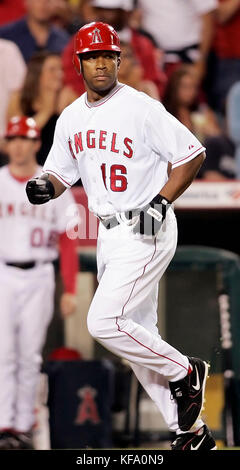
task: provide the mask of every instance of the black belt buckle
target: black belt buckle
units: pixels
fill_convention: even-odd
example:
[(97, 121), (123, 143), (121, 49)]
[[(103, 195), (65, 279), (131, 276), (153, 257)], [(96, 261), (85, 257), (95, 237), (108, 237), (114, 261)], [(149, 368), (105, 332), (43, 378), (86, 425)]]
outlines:
[(104, 219), (100, 216), (97, 216), (98, 218), (107, 230), (108, 230), (116, 226), (117, 225), (119, 225), (119, 223), (116, 217), (114, 216), (112, 216), (112, 217), (108, 219)]
[(115, 216), (114, 217), (109, 220), (110, 221), (105, 221), (104, 225), (107, 230), (108, 230), (117, 226), (118, 224), (119, 226), (119, 222)]
[(7, 262), (5, 263), (7, 266), (14, 267), (22, 269), (31, 269), (35, 267), (36, 263), (34, 262), (27, 262), (23, 263), (19, 262), (20, 263), (16, 262), (17, 263), (11, 262)]

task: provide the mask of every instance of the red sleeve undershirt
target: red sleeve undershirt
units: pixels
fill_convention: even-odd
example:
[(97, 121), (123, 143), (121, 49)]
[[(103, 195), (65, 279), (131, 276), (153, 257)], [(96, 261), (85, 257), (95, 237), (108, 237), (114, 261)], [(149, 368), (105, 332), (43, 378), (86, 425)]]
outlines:
[(79, 266), (78, 254), (77, 253), (78, 240), (70, 240), (65, 232), (60, 234), (59, 239), (60, 266), (60, 270), (64, 286), (64, 292), (75, 294), (76, 293), (77, 275), (80, 267)]

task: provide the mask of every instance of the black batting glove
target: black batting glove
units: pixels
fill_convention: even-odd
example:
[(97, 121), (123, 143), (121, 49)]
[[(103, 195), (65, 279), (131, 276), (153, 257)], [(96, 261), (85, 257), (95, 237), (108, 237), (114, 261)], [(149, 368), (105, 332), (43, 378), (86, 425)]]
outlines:
[(140, 211), (138, 223), (135, 225), (133, 230), (135, 233), (139, 233), (143, 235), (153, 236), (157, 234), (161, 227), (166, 217), (167, 211), (171, 204), (169, 200), (159, 194), (152, 199), (152, 201), (148, 204)]
[(53, 185), (51, 181), (49, 181), (48, 176), (46, 173), (38, 178), (34, 178), (28, 181), (27, 185), (26, 186), (26, 191), (29, 201), (33, 204), (43, 204), (47, 202), (54, 197), (55, 193), (55, 190)]

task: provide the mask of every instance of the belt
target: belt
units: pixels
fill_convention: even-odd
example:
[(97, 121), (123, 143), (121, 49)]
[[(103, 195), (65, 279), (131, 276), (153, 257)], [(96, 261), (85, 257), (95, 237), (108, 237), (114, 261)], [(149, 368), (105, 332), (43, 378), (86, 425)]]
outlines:
[(171, 55), (176, 56), (183, 62), (188, 63), (193, 63), (192, 56), (191, 58), (191, 53), (194, 51), (198, 51), (199, 49), (199, 44), (193, 44), (191, 45), (186, 47), (178, 50), (166, 50), (165, 53), (165, 60), (171, 56)]
[(108, 219), (104, 219), (99, 216), (98, 217), (99, 219), (106, 229), (109, 229), (114, 227), (120, 224), (120, 223), (115, 216), (112, 216), (112, 217)]
[(120, 213), (116, 216), (106, 217), (108, 218), (103, 218), (99, 216), (97, 216), (106, 229), (110, 229), (113, 228), (118, 225), (122, 222), (126, 222), (125, 223), (129, 222), (134, 216), (139, 215), (140, 211), (140, 209), (135, 209), (137, 210), (133, 210)]
[[(38, 263), (33, 261), (29, 262), (6, 262), (4, 263), (8, 266), (19, 268), (25, 270), (34, 268)], [(46, 263), (50, 261), (45, 261), (42, 263)]]

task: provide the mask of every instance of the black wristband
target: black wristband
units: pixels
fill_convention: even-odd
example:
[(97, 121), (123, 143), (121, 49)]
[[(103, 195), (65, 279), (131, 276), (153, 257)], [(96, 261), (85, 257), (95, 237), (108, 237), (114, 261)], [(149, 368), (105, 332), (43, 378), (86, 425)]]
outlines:
[(162, 194), (157, 194), (152, 200), (150, 203), (151, 205), (151, 203), (160, 204), (165, 204), (163, 205), (171, 204), (171, 203), (166, 197), (161, 195)]

